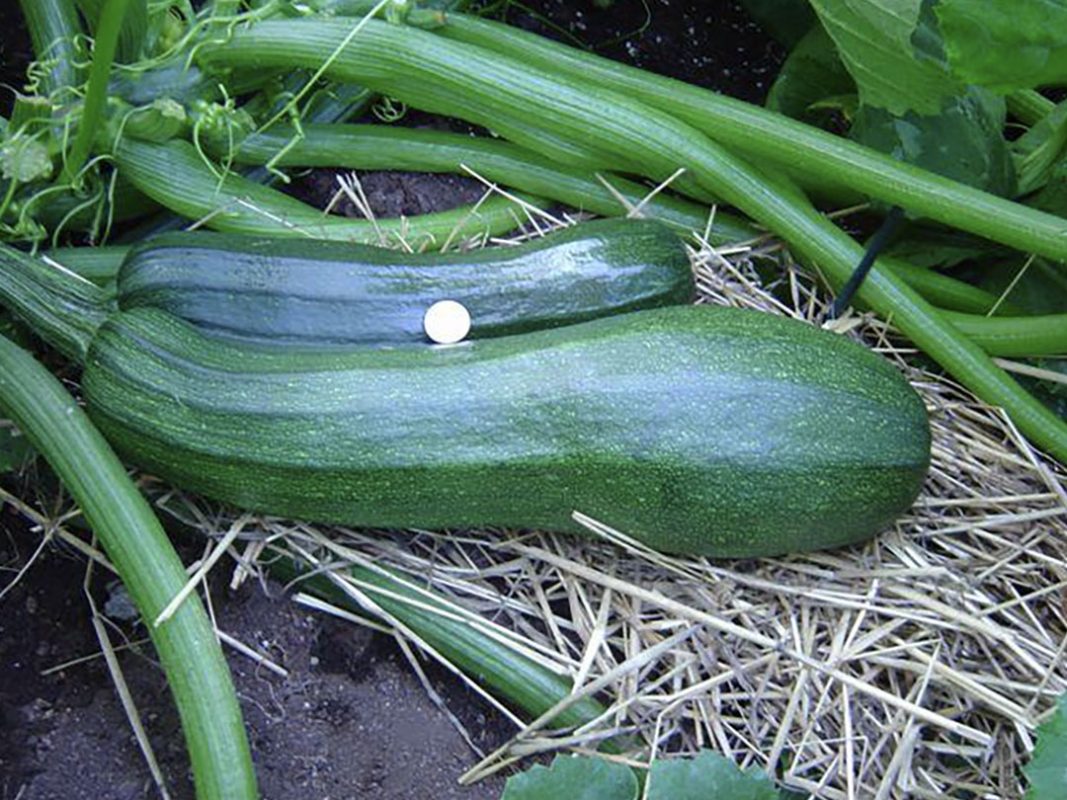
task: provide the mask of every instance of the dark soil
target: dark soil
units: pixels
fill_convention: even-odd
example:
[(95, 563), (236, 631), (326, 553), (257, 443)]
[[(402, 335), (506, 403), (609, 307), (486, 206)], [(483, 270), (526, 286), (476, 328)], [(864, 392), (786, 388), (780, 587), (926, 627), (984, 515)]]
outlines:
[[(368, 797), (383, 800), (432, 797), (480, 800), (500, 797), (501, 779), (462, 789), (455, 779), (478, 758), (433, 701), (389, 637), (301, 610), (272, 585), (266, 592), (251, 582), (235, 593), (224, 588), (221, 574), (212, 594), (220, 629), (286, 667), (290, 675), (281, 678), (231, 650), (227, 653), (241, 700), (263, 796), (272, 800)], [(0, 602), (0, 800), (120, 800), (158, 796), (132, 735), (102, 659), (95, 658), (44, 675), (49, 668), (99, 652), (83, 591), (85, 561), (66, 548), (51, 545)], [(537, 0), (509, 12), (509, 21), (564, 39), (562, 32), (543, 23), (545, 18), (603, 54), (759, 102), (784, 55), (744, 15), (737, 4), (651, 0), (618, 0), (608, 11), (575, 0)], [(123, 650), (120, 660), (174, 800), (190, 800), (193, 794), (177, 718), (149, 644)], [(471, 202), (483, 193), (479, 183), (462, 177), (387, 173), (360, 176), (374, 212), (383, 216), (423, 213)], [(510, 736), (510, 726), (446, 671), (429, 666), (428, 672), (437, 693), (482, 749), (491, 749)], [(26, 563), (40, 538), (10, 509), (0, 509), (0, 592)], [(0, 79), (18, 87), (28, 51), (23, 36), (4, 36)], [(337, 189), (334, 172), (317, 171), (294, 183), (293, 192), (323, 204)], [(92, 585), (99, 606), (120, 607), (121, 593), (101, 579)], [(144, 639), (144, 630), (136, 623), (116, 617), (114, 641)], [(18, 30), (17, 3), (0, 3), (0, 21), (9, 32)], [(184, 542), (189, 561), (199, 553), (199, 543)], [(413, 113), (406, 124), (439, 124)]]
[[(476, 757), (444, 713), (436, 706), (390, 638), (355, 625), (312, 614), (289, 600), (278, 585), (258, 586), (252, 581), (236, 592), (226, 590), (222, 574), (211, 589), (219, 628), (290, 671), (284, 678), (232, 650), (226, 650), (253, 749), (260, 789), (265, 799), (374, 797), (389, 800), (417, 797), (486, 800), (499, 797), (503, 780), (490, 780), (470, 788), (459, 787), (457, 779)], [(0, 800), (130, 800), (157, 795), (101, 657), (50, 672), (52, 668), (99, 652), (84, 592), (85, 560), (60, 546), (47, 548), (18, 583), (4, 596), (0, 627)], [(183, 800), (194, 797), (178, 719), (150, 645), (142, 642), (120, 653), (120, 662), (173, 798)], [(477, 701), (468, 689), (435, 665), (425, 665), (434, 689), (483, 751), (501, 745), (512, 727)], [(6, 586), (28, 558), (39, 537), (9, 510), (0, 519), (0, 565)], [(145, 639), (144, 627), (128, 618), (121, 588), (101, 578), (92, 582), (93, 597), (114, 626), (110, 633), (114, 645)]]
[(512, 6), (506, 18), (508, 22), (573, 45), (586, 47), (603, 56), (709, 88), (751, 102), (762, 103), (770, 84), (784, 59), (785, 52), (750, 20), (738, 2), (708, 2), (704, 0), (618, 0), (603, 10), (591, 3), (571, 0), (539, 0)]

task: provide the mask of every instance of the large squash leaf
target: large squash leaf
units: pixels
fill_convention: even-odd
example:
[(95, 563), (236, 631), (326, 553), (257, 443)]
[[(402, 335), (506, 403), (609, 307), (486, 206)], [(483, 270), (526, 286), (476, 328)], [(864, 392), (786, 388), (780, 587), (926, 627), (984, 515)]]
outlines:
[(1024, 773), (1030, 784), (1025, 800), (1061, 800), (1067, 796), (1067, 695), (1062, 695), (1056, 714), (1038, 728), (1036, 745), (1031, 761), (1024, 769)]
[(827, 32), (834, 41), (845, 65), (857, 84), (862, 105), (883, 109), (895, 117), (911, 111), (921, 115), (932, 115), (940, 112), (947, 100), (962, 93), (963, 85), (953, 78), (944, 64), (917, 52), (913, 38), (920, 29), (923, 0), (812, 0), (812, 4)]
[(948, 60), (953, 72), (960, 80), (1003, 92), (1061, 82), (1067, 78), (1067, 0), (939, 0), (934, 9), (938, 18)]
[(508, 779), (501, 800), (605, 800), (636, 800), (639, 789), (635, 773), (624, 765), (590, 757), (568, 756), (556, 756), (549, 767), (538, 765)]
[(772, 781), (764, 774), (754, 770), (742, 771), (731, 761), (717, 753), (704, 750), (692, 758), (678, 759), (662, 759), (654, 762), (649, 777), (648, 800), (752, 800), (780, 800), (779, 792)]

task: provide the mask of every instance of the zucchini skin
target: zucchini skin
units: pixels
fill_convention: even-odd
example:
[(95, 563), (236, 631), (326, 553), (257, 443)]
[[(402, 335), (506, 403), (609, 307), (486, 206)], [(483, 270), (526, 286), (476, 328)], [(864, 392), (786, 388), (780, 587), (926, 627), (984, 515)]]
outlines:
[(609, 317), (581, 324), (445, 347), (312, 349), (236, 343), (203, 334), (196, 327), (154, 308), (113, 314), (91, 344), (82, 383), (89, 414), (117, 449), (132, 462), (184, 488), (260, 512), (354, 526), (438, 529), (496, 527), (576, 531), (570, 512), (577, 509), (662, 551), (723, 557), (753, 557), (841, 546), (871, 537), (912, 504), (927, 471), (931, 448), (924, 403), (894, 367), (855, 343), (798, 322), (756, 312), (706, 306), (677, 306)]
[(411, 254), (372, 246), (322, 241), (302, 241), (205, 233), (164, 235), (134, 249), (123, 262), (118, 279), (118, 301), (122, 310), (148, 306), (164, 309), (211, 332), (241, 339), (333, 344), (388, 344), (425, 341), (422, 316), (433, 303), (445, 299), (460, 301), (473, 317), (470, 338), (496, 336), (578, 322), (604, 315), (691, 301), (695, 290), (690, 262), (681, 241), (666, 226), (646, 220), (600, 220), (573, 226), (511, 248), (483, 248), (471, 252)]

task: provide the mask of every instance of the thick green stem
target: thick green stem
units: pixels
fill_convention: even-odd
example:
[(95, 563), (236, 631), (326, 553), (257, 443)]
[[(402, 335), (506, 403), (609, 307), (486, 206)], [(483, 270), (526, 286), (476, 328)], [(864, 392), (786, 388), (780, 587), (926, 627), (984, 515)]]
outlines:
[[(239, 164), (264, 164), (273, 159), (278, 167), (341, 167), (364, 170), (402, 170), (467, 174), (469, 170), (488, 180), (604, 216), (617, 216), (640, 204), (643, 215), (678, 225), (689, 231), (703, 232), (709, 218), (709, 208), (662, 193), (649, 197), (652, 188), (611, 174), (604, 174), (602, 182), (594, 172), (563, 165), (506, 141), (446, 132), (379, 125), (310, 124), (302, 126), (303, 136), (285, 125), (246, 137), (233, 154), (226, 153), (226, 143), (220, 139), (209, 142), (214, 156), (221, 158), (232, 156)], [(722, 212), (716, 214), (711, 239), (714, 244), (731, 243), (753, 238), (760, 234), (745, 222)]]
[(890, 270), (932, 304), (941, 308), (972, 314), (986, 314), (997, 305), (997, 296), (963, 281), (939, 273), (931, 269), (922, 268), (898, 259), (883, 257), (880, 264)]
[[(589, 84), (583, 79), (531, 65), (535, 58), (519, 47), (511, 57), (409, 28), (372, 21), (351, 37), (351, 24), (343, 20), (296, 20), (283, 23), (269, 21), (236, 31), (231, 40), (202, 50), (202, 63), (217, 66), (267, 66), (284, 63), (312, 68), (329, 58), (327, 76), (362, 84), (429, 111), (452, 114), (492, 128), (494, 108), (514, 115), (519, 109), (557, 136), (593, 148), (604, 159), (641, 164), (643, 175), (661, 181), (684, 165), (700, 183), (787, 241), (797, 252), (821, 269), (832, 285), (842, 285), (862, 257), (862, 248), (821, 214), (796, 189), (768, 177), (688, 125), (629, 96)], [(1067, 460), (1067, 425), (1032, 397), (920, 296), (889, 271), (876, 265), (862, 288), (859, 299), (892, 322), (915, 343), (988, 403), (1003, 406), (1026, 435), (1060, 459)], [(1067, 220), (1055, 221), (1067, 256)], [(540, 150), (536, 135), (519, 143)], [(765, 131), (748, 129), (749, 139), (764, 138)]]
[[(143, 192), (171, 210), (191, 220), (203, 220), (208, 227), (221, 231), (387, 244), (404, 243), (416, 249), (435, 247), (476, 235), (494, 236), (513, 230), (526, 221), (522, 211), (516, 204), (500, 196), (489, 197), (476, 208), (467, 207), (409, 218), (355, 219), (325, 215), (319, 210), (271, 188), (257, 184), (237, 174), (229, 174), (221, 181), (188, 142), (176, 141), (161, 144), (124, 140), (115, 155), (120, 174)], [(544, 203), (536, 198), (522, 197), (529, 205), (541, 207)]]
[(130, 248), (130, 245), (110, 245), (94, 247), (70, 247), (56, 248), (46, 252), (47, 257), (72, 272), (98, 286), (107, 288), (110, 295), (122, 262)]
[[(146, 0), (134, 0), (125, 12), (117, 47), (115, 60), (121, 63), (135, 62), (140, 56), (148, 35), (148, 5)], [(95, 36), (99, 30), (100, 22), (106, 12), (105, 5), (108, 0), (76, 0), (83, 15), (89, 22)]]
[(72, 360), (84, 364), (91, 340), (112, 309), (107, 293), (92, 284), (66, 275), (24, 253), (0, 243), (0, 303), (25, 322), (38, 336)]
[(162, 664), (180, 714), (200, 800), (253, 800), (258, 797), (248, 744), (230, 674), (211, 623), (199, 599), (192, 594), (166, 623), (156, 628), (151, 623), (187, 582), (185, 570), (154, 514), (107, 443), (64, 387), (27, 353), (0, 336), (0, 407), (19, 427), (36, 450), (43, 455), (75, 499), (123, 581), (146, 624)]
[(946, 318), (969, 338), (991, 355), (1005, 357), (1035, 357), (1067, 355), (1067, 313), (1034, 316), (994, 317), (944, 311)]
[(77, 66), (78, 60), (74, 44), (75, 37), (83, 32), (73, 0), (19, 0), (32, 42), (35, 56), (38, 61), (48, 64), (47, 82), (38, 94), (49, 95), (79, 85), (83, 79)]
[(530, 69), (542, 69), (637, 99), (686, 122), (757, 164), (770, 164), (807, 179), (829, 181), (852, 188), (891, 205), (899, 205), (918, 217), (922, 216), (1028, 252), (1034, 252), (1058, 260), (1067, 260), (1067, 220), (1006, 200), (896, 160), (887, 155), (768, 110), (672, 79), (605, 59), (502, 24), (464, 15), (421, 11), (412, 13), (412, 20), (433, 28), (438, 35), (484, 47), (519, 60)]
[(74, 183), (88, 156), (93, 143), (103, 122), (109, 78), (125, 14), (131, 0), (106, 0), (97, 24), (87, 90), (75, 140), (64, 164), (63, 176), (66, 183)]
[(1007, 110), (1010, 114), (1024, 124), (1033, 126), (1051, 113), (1056, 104), (1051, 100), (1033, 90), (1020, 90), (1006, 95)]
[[(417, 586), (399, 574), (357, 565), (347, 565), (348, 577), (384, 612), (509, 706), (537, 719), (573, 692), (573, 682), (565, 676), (497, 641), (480, 626), (477, 618), (457, 608), (432, 590)], [(307, 570), (288, 558), (270, 561), (272, 575), (287, 582), (301, 579), (301, 588), (357, 613), (368, 612), (325, 576), (309, 576)], [(553, 722), (551, 727), (564, 728), (576, 727), (594, 720), (604, 712), (604, 707), (593, 698), (585, 698), (566, 709)]]

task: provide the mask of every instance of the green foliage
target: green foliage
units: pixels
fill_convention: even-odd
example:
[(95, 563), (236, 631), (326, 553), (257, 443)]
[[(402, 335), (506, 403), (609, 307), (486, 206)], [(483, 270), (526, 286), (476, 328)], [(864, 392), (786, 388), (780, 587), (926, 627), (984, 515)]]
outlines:
[(770, 35), (786, 47), (792, 49), (803, 38), (805, 34), (815, 23), (816, 19), (808, 0), (741, 0), (742, 5), (750, 16)]
[(813, 0), (813, 5), (858, 88), (860, 103), (850, 135), (857, 141), (932, 172), (1002, 196), (1013, 194), (1016, 186), (1014, 164), (1003, 134), (1005, 111), (1003, 101), (978, 87), (966, 85), (949, 72), (933, 4), (927, 0), (857, 0), (849, 3)]
[[(741, 771), (733, 762), (717, 753), (705, 750), (692, 757), (659, 759), (654, 762), (647, 777), (647, 793), (641, 796), (651, 800), (781, 800), (788, 794), (779, 791), (767, 776), (756, 770)], [(637, 799), (640, 787), (634, 771), (622, 765), (597, 758), (580, 756), (557, 756), (549, 767), (538, 765), (508, 779), (501, 800), (629, 800)]]
[(1024, 768), (1024, 774), (1030, 783), (1030, 787), (1026, 795), (1026, 800), (1061, 800), (1067, 793), (1067, 694), (1060, 697), (1058, 710), (1049, 720), (1039, 727), (1037, 734), (1037, 741), (1031, 762)]
[(555, 758), (549, 767), (538, 765), (508, 779), (501, 800), (584, 800), (636, 800), (639, 789), (635, 773), (626, 766), (596, 758), (560, 755)]
[(917, 267), (935, 268), (951, 268), (970, 260), (989, 257), (991, 250), (999, 256), (1001, 251), (991, 247), (987, 241), (960, 232), (936, 228), (912, 226), (902, 231), (894, 243), (886, 250), (886, 254), (908, 262)]
[(17, 471), (24, 467), (33, 457), (35, 452), (32, 446), (26, 438), (20, 434), (16, 428), (2, 424), (0, 428), (0, 475), (7, 472)]
[(1049, 182), (1057, 165), (1061, 163), (1067, 146), (1067, 102), (1062, 102), (1035, 124), (1021, 137), (1012, 143), (1011, 147), (1019, 178), (1019, 194), (1026, 194), (1043, 187)]
[(1025, 258), (1016, 255), (1011, 263), (998, 258), (985, 270), (980, 281), (981, 287), (999, 296), (1007, 292), (1006, 301), (1021, 313), (1033, 315), (1060, 314), (1067, 308), (1067, 266), (1041, 258)]
[(1067, 216), (1067, 159), (1062, 158), (1049, 167), (1044, 177), (1044, 184), (1041, 189), (1026, 200), (1026, 204), (1038, 209), (1060, 216)]
[(1067, 3), (1062, 0), (1002, 0), (996, 3), (985, 0), (941, 0), (935, 7), (949, 64), (958, 79), (1003, 92), (1061, 82), (1067, 77)]
[(910, 110), (896, 116), (882, 108), (866, 105), (860, 106), (851, 133), (852, 137), (865, 144), (907, 162), (952, 179), (1003, 196), (1013, 195), (1015, 188), (1015, 173), (1010, 151), (1002, 135), (1005, 113), (1003, 100), (973, 87), (963, 95), (946, 100), (946, 107), (939, 113), (925, 116)]
[(692, 758), (680, 759), (662, 759), (653, 763), (649, 777), (648, 800), (742, 800), (778, 800), (780, 795), (772, 781), (764, 774), (756, 770), (741, 771), (734, 763), (717, 753), (705, 749)]
[(883, 109), (895, 116), (911, 111), (921, 115), (938, 114), (949, 99), (959, 94), (963, 88), (939, 61), (917, 54), (913, 38), (919, 26), (922, 0), (856, 0), (847, 4), (830, 0), (812, 0), (812, 4), (827, 31), (836, 44), (844, 64), (856, 82), (862, 105)]
[(792, 51), (780, 71), (769, 92), (766, 103), (767, 108), (806, 122), (816, 123), (826, 116), (820, 110), (826, 108), (829, 99), (855, 94), (855, 84), (839, 57), (833, 41), (821, 25), (814, 25)]

